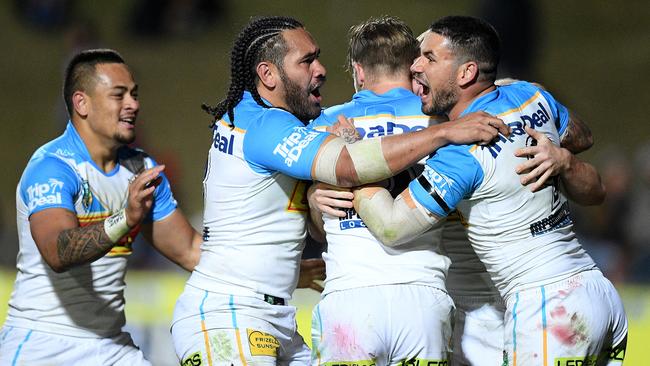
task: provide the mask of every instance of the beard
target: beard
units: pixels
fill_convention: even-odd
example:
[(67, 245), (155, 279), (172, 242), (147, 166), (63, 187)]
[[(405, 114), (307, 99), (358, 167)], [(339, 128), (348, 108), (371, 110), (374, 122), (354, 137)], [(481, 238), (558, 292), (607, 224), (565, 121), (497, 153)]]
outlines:
[(458, 101), (458, 92), (452, 79), (450, 79), (444, 87), (437, 90), (430, 89), (431, 97), (431, 101), (430, 105), (422, 105), (421, 109), (424, 114), (432, 116), (433, 115), (447, 115)]
[(285, 95), (285, 101), (291, 113), (304, 123), (306, 123), (319, 116), (321, 112), (321, 105), (310, 102), (309, 97), (314, 86), (312, 85), (306, 90), (292, 80), (281, 69), (280, 73), (280, 77), (284, 85)]

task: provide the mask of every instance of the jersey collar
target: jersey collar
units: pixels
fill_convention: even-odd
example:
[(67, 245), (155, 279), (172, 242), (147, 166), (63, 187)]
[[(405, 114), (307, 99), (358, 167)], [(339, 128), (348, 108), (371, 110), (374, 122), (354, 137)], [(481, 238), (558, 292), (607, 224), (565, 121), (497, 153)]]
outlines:
[(378, 100), (376, 101), (387, 100), (393, 101), (397, 99), (409, 97), (415, 94), (411, 91), (404, 88), (398, 87), (390, 90), (382, 94), (377, 94), (369, 90), (363, 90), (358, 92), (353, 95), (353, 100)]

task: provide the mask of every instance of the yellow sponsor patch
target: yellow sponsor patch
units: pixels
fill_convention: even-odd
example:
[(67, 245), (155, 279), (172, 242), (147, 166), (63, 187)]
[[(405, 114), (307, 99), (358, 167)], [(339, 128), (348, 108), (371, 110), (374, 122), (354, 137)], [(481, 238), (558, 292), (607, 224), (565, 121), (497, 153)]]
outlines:
[(202, 364), (201, 352), (197, 351), (186, 358), (182, 361), (181, 362), (181, 366), (201, 366)]
[(587, 356), (585, 357), (577, 357), (555, 358), (552, 366), (596, 366), (597, 356)]
[(448, 366), (449, 362), (446, 360), (433, 360), (425, 359), (413, 358), (411, 359), (402, 361), (399, 365), (402, 366)]
[(376, 364), (374, 360), (359, 360), (357, 361), (335, 361), (322, 363), (323, 366), (375, 366)]
[(251, 329), (247, 329), (247, 333), (250, 351), (252, 356), (268, 356), (277, 357), (277, 350), (279, 347), (279, 343), (275, 337), (269, 334), (259, 331)]

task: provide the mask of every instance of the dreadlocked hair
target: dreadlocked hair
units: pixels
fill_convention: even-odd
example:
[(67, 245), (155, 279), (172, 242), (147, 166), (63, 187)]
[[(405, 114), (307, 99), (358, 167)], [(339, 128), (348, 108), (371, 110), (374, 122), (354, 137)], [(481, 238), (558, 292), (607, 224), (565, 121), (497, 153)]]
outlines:
[(256, 88), (256, 84), (259, 79), (256, 72), (256, 66), (262, 61), (270, 61), (281, 69), (286, 50), (286, 44), (283, 37), (279, 36), (282, 31), (304, 27), (299, 21), (289, 17), (272, 16), (274, 17), (261, 17), (252, 19), (244, 29), (240, 32), (235, 41), (231, 53), (231, 71), (230, 84), (227, 96), (214, 107), (203, 104), (202, 109), (213, 116), (212, 127), (227, 113), (230, 120), (230, 127), (234, 127), (234, 107), (242, 100), (244, 91), (248, 90), (259, 105), (269, 109), (269, 106), (263, 101)]

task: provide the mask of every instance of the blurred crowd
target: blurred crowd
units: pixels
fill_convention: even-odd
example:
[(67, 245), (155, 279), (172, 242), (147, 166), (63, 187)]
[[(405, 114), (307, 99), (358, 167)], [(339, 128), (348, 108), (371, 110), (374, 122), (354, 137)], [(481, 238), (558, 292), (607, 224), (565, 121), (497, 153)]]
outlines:
[(650, 141), (637, 149), (633, 157), (624, 153), (620, 146), (614, 145), (599, 150), (594, 164), (598, 167), (603, 182), (607, 189), (607, 197), (603, 205), (592, 207), (573, 207), (574, 219), (581, 242), (607, 276), (615, 282), (623, 281), (630, 282), (650, 282)]
[[(602, 149), (599, 136), (595, 136), (597, 152), (591, 162), (597, 166), (607, 190), (607, 197), (603, 205), (592, 207), (573, 206), (574, 220), (581, 242), (607, 276), (615, 282), (650, 282), (650, 140), (630, 157), (621, 146), (613, 145)], [(138, 0), (132, 2), (127, 29), (130, 34), (150, 39), (165, 37), (185, 37), (194, 35), (227, 16), (226, 2), (218, 0)], [(504, 50), (512, 50), (513, 55), (504, 51), (502, 64), (505, 70), (500, 76), (513, 76), (526, 79), (531, 77), (535, 50), (524, 46), (539, 37), (532, 1), (499, 0), (501, 1), (479, 1), (478, 15), (493, 23), (503, 36)], [(82, 49), (101, 46), (101, 38), (95, 24), (77, 16), (78, 1), (72, 0), (14, 0), (14, 9), (17, 17), (28, 27), (46, 32), (55, 31), (66, 33), (66, 46), (71, 56)], [(0, 257), (0, 266), (13, 271), (17, 249), (17, 241), (14, 217), (0, 217), (0, 246), (4, 255)], [(133, 266), (143, 268), (175, 268), (144, 243), (138, 243), (131, 259)], [(138, 143), (168, 165), (167, 173), (174, 187), (180, 187), (178, 162), (173, 153), (147, 145), (142, 135)], [(56, 121), (67, 121), (62, 103), (57, 112)], [(196, 212), (192, 223), (198, 229), (201, 225), (201, 212)], [(318, 250), (310, 250), (304, 256), (313, 257), (320, 254)]]

